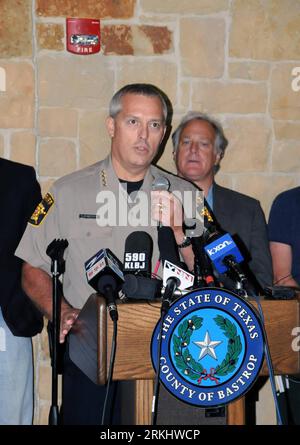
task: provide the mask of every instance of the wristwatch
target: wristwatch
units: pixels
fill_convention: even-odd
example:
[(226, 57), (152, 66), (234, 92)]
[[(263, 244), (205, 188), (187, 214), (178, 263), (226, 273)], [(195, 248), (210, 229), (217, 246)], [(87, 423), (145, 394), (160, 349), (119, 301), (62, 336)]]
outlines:
[(183, 240), (181, 244), (177, 244), (178, 249), (179, 248), (183, 248), (187, 247), (192, 244), (191, 238), (186, 236), (185, 234)]

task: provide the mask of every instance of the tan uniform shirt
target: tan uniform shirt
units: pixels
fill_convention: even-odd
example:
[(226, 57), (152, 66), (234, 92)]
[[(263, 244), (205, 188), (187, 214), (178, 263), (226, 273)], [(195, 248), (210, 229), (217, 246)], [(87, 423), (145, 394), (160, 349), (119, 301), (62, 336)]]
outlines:
[[(150, 234), (153, 240), (153, 249), (152, 266), (154, 266), (159, 257), (157, 241), (157, 225), (151, 225), (151, 214), (149, 209), (149, 216), (148, 223), (134, 228), (125, 221), (125, 225), (119, 225), (119, 219), (121, 215), (124, 223), (124, 213), (135, 205), (128, 203), (128, 195), (121, 186), (122, 200), (122, 205), (119, 209), (119, 195), (120, 183), (113, 168), (110, 155), (106, 159), (84, 169), (61, 178), (55, 182), (50, 191), (44, 206), (40, 207), (33, 216), (33, 224), (29, 223), (15, 254), (34, 267), (40, 268), (50, 275), (51, 259), (46, 253), (47, 246), (55, 239), (67, 239), (69, 245), (65, 252), (66, 266), (63, 282), (64, 296), (71, 305), (80, 309), (94, 290), (87, 282), (84, 265), (86, 261), (103, 248), (109, 248), (123, 263), (125, 241), (129, 234), (137, 230), (145, 231)], [(173, 175), (165, 172), (154, 166), (150, 166), (140, 190), (147, 194), (150, 202), (151, 184), (156, 177), (164, 176), (170, 180), (170, 191), (193, 191), (196, 200), (197, 190), (192, 184)], [(98, 209), (106, 203), (104, 198), (112, 194), (115, 196), (116, 208), (115, 216), (116, 224), (103, 227), (98, 226), (96, 216)], [(106, 191), (104, 195), (98, 193)]]

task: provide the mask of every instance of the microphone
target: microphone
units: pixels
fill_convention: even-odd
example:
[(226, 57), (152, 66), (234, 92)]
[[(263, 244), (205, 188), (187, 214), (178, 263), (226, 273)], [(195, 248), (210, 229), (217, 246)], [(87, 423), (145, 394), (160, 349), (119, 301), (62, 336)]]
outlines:
[(152, 187), (151, 187), (153, 191), (164, 191), (162, 190), (168, 191), (170, 187), (170, 181), (164, 176), (158, 176), (160, 177), (156, 177), (152, 183)]
[(137, 273), (144, 276), (151, 276), (151, 263), (153, 248), (153, 240), (149, 234), (143, 231), (136, 231), (129, 234), (125, 242), (125, 249), (124, 256), (123, 269), (124, 273)]
[(180, 280), (178, 278), (174, 277), (170, 277), (167, 281), (162, 301), (161, 310), (161, 314), (163, 318), (166, 314), (169, 308), (173, 298), (175, 292), (177, 288), (180, 284)]
[(174, 278), (178, 279), (178, 286), (177, 286), (179, 290), (185, 290), (193, 286), (195, 276), (176, 265), (166, 260), (164, 264), (163, 275), (163, 285), (166, 286), (168, 281), (170, 278)]
[[(239, 264), (244, 260), (244, 259), (238, 247), (232, 238), (230, 234), (226, 233), (224, 235), (220, 234), (214, 241), (209, 244), (205, 246), (205, 250), (212, 262), (218, 272), (222, 274), (228, 272), (229, 277), (231, 277), (237, 283), (249, 294), (253, 294), (254, 290), (249, 284), (248, 279)], [(237, 286), (237, 289), (240, 290), (240, 287)]]
[(113, 322), (118, 320), (118, 315), (117, 308), (115, 300), (115, 295), (117, 287), (117, 282), (115, 278), (111, 275), (107, 274), (100, 277), (98, 281), (98, 285), (96, 290), (100, 293), (104, 295), (106, 300), (108, 311)]
[(122, 287), (122, 291), (128, 299), (141, 300), (139, 299), (152, 301), (156, 299), (160, 298), (162, 286), (162, 281), (155, 278), (149, 278), (131, 274), (129, 274), (124, 277), (125, 281)]
[(203, 232), (199, 237), (197, 229), (197, 221), (194, 217), (193, 219), (188, 219), (185, 223), (186, 227), (189, 231), (189, 235), (192, 243), (192, 247), (194, 255), (194, 263), (195, 285), (194, 287), (197, 288), (205, 286), (212, 287), (217, 286), (213, 272), (211, 262), (208, 257), (204, 249), (205, 244)]
[(211, 242), (204, 247), (205, 250), (215, 267), (218, 272), (222, 274), (232, 267), (233, 264), (237, 265), (237, 264), (242, 262), (244, 259), (236, 244), (228, 233), (220, 234)]
[[(166, 226), (162, 226), (158, 232), (158, 244), (161, 258), (164, 265), (164, 275), (169, 268), (170, 262), (174, 268), (184, 273), (185, 271), (181, 268), (179, 266), (180, 263), (178, 251), (175, 239), (174, 234), (171, 228)], [(180, 286), (181, 282), (179, 278), (180, 274), (176, 274), (173, 268), (173, 273), (165, 281), (165, 287), (162, 304), (161, 310), (162, 316), (166, 313), (171, 303), (175, 290)]]
[(130, 299), (136, 299), (153, 300), (160, 297), (161, 281), (156, 279), (151, 279), (151, 261), (153, 249), (153, 241), (150, 235), (143, 231), (136, 231), (129, 234), (125, 242), (124, 263), (125, 282), (122, 287), (122, 290), (126, 297)]
[(192, 286), (194, 281), (194, 276), (188, 272), (187, 272), (178, 266), (166, 260), (164, 264), (163, 277), (163, 283), (165, 287), (164, 289), (162, 301), (161, 311), (162, 317), (166, 314), (171, 304), (175, 293), (177, 289), (184, 290)]
[(91, 287), (99, 293), (103, 294), (107, 303), (109, 313), (113, 321), (117, 321), (118, 317), (117, 309), (115, 301), (115, 295), (122, 282), (124, 282), (124, 276), (122, 270), (122, 264), (116, 256), (108, 249), (102, 249), (86, 262), (85, 263), (85, 268), (87, 280)]
[(158, 245), (161, 259), (163, 263), (167, 260), (174, 264), (180, 264), (180, 260), (177, 246), (173, 231), (169, 226), (162, 226), (158, 232)]
[[(156, 177), (152, 183), (151, 189), (153, 190), (151, 191), (169, 191), (170, 185), (169, 179), (164, 176), (158, 176), (160, 177)], [(157, 226), (157, 230), (160, 230), (163, 226), (160, 220)]]

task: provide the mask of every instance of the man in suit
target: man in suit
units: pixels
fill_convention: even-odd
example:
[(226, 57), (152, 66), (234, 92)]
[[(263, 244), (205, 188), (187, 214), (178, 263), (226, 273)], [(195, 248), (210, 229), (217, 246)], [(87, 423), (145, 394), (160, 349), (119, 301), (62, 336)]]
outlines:
[[(190, 112), (182, 118), (179, 125), (172, 135), (173, 149), (173, 154), (179, 176), (192, 182), (203, 190), (205, 197), (217, 220), (222, 230), (231, 234), (246, 260), (243, 265), (247, 274), (249, 281), (256, 291), (262, 293), (264, 287), (272, 284), (272, 265), (269, 247), (265, 217), (259, 202), (248, 196), (220, 186), (215, 181), (215, 176), (220, 166), (220, 162), (224, 155), (228, 142), (224, 134), (221, 124), (207, 115), (199, 112)], [(174, 402), (172, 409), (181, 411), (181, 415), (189, 419), (196, 417), (199, 424), (225, 424), (225, 414), (222, 410), (213, 412), (205, 411), (205, 418), (201, 419), (204, 415), (203, 410), (198, 410), (197, 414), (191, 408), (187, 409), (183, 406), (178, 407)], [(247, 397), (247, 422), (254, 423), (256, 392), (264, 382), (260, 381)], [(234, 290), (235, 284), (225, 274), (216, 276), (228, 289)], [(162, 397), (168, 400), (168, 396), (163, 392)]]
[[(223, 129), (219, 123), (203, 113), (197, 112), (191, 112), (184, 116), (179, 125), (172, 136), (174, 158), (179, 176), (190, 181), (203, 190), (207, 201), (213, 212), (221, 228), (232, 235), (246, 258), (252, 256), (249, 265), (259, 284), (252, 278), (258, 290), (272, 283), (272, 266), (268, 243), (265, 217), (258, 201), (247, 196), (217, 185), (215, 181), (215, 175), (218, 170), (220, 162), (224, 155), (228, 142), (224, 135)], [(203, 424), (208, 425), (225, 424), (225, 409), (196, 409), (171, 398), (165, 390), (161, 387), (160, 398), (160, 406), (169, 408), (163, 410), (159, 418), (161, 424), (182, 424), (186, 423), (199, 425)], [(247, 422), (253, 423), (253, 404), (256, 400), (256, 394), (253, 389), (247, 397)], [(224, 275), (217, 277), (228, 288), (234, 290), (234, 283)]]
[(223, 129), (219, 122), (200, 112), (190, 112), (184, 117), (172, 136), (174, 159), (177, 167), (178, 175), (192, 182), (201, 188), (221, 227), (225, 231), (233, 235), (249, 267), (248, 273), (258, 292), (266, 286), (272, 284), (272, 265), (269, 247), (265, 217), (259, 202), (248, 196), (220, 186), (215, 181), (215, 175), (219, 168), (220, 162), (224, 155), (228, 142), (224, 135)]
[(34, 168), (0, 158), (0, 202), (2, 218), (0, 224), (0, 280), (1, 284), (0, 301), (0, 424), (17, 425), (31, 424), (33, 419), (33, 366), (31, 337), (41, 331), (43, 326), (43, 320), (41, 315), (21, 288), (21, 269), (22, 261), (13, 254), (23, 234), (28, 219), (41, 198), (40, 187), (36, 179)]

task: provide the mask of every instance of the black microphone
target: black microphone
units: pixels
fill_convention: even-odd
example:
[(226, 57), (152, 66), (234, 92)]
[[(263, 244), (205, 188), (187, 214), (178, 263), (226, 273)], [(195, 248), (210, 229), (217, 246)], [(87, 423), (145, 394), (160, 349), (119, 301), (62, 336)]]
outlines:
[[(180, 268), (180, 263), (178, 251), (173, 231), (170, 227), (162, 226), (158, 232), (158, 243), (160, 254), (163, 264), (168, 261)], [(180, 284), (179, 278), (175, 276), (167, 278), (165, 289), (163, 296), (161, 311), (162, 315), (166, 313), (171, 303), (175, 291)]]
[[(169, 191), (170, 185), (169, 179), (164, 176), (158, 176), (160, 177), (156, 177), (152, 183), (152, 191)], [(157, 226), (157, 230), (160, 230), (163, 226), (160, 220)]]
[(166, 282), (165, 290), (163, 296), (161, 308), (161, 315), (164, 317), (168, 310), (173, 299), (174, 294), (176, 290), (180, 285), (180, 280), (176, 277), (175, 276), (167, 279), (167, 284)]
[(109, 313), (113, 321), (117, 321), (118, 317), (117, 309), (115, 301), (115, 296), (119, 287), (124, 281), (124, 276), (122, 270), (122, 264), (116, 256), (108, 249), (102, 249), (85, 263), (85, 268), (87, 280), (91, 287), (99, 293), (104, 295), (107, 305)]
[(142, 276), (130, 274), (124, 276), (125, 281), (122, 287), (122, 291), (128, 299), (141, 300), (147, 300), (152, 301), (156, 299), (160, 298), (162, 286), (162, 281), (158, 279), (154, 278), (150, 278)]
[(125, 249), (124, 256), (123, 269), (124, 273), (137, 273), (140, 275), (151, 277), (151, 263), (153, 248), (153, 241), (151, 237), (147, 232), (141, 231), (135, 231), (129, 234), (125, 242)]
[(180, 260), (177, 246), (174, 234), (172, 229), (168, 226), (162, 226), (158, 232), (158, 245), (161, 259), (163, 263), (167, 260), (176, 265), (180, 265)]
[(210, 261), (204, 248), (205, 246), (205, 242), (203, 233), (199, 236), (197, 228), (197, 220), (194, 218), (186, 220), (185, 225), (189, 232), (189, 236), (191, 239), (194, 256), (194, 276), (195, 274), (194, 288), (198, 288), (204, 286), (213, 287), (217, 286), (213, 272), (211, 261)]
[(118, 320), (118, 315), (115, 296), (117, 287), (117, 281), (114, 276), (107, 274), (109, 275), (104, 275), (100, 277), (97, 284), (97, 288), (96, 290), (100, 293), (105, 296), (105, 298), (107, 305), (108, 311), (113, 322)]
[(223, 260), (223, 264), (227, 267), (233, 277), (236, 281), (240, 282), (243, 287), (245, 287), (248, 285), (248, 281), (246, 276), (245, 274), (237, 262), (235, 256), (231, 255), (227, 255)]
[(147, 232), (139, 231), (135, 231), (128, 236), (125, 243), (124, 262), (124, 279), (125, 281), (122, 287), (122, 291), (128, 299), (134, 299), (153, 300), (160, 297), (161, 284), (161, 280), (151, 278), (151, 263), (153, 248), (153, 241), (151, 237)]

